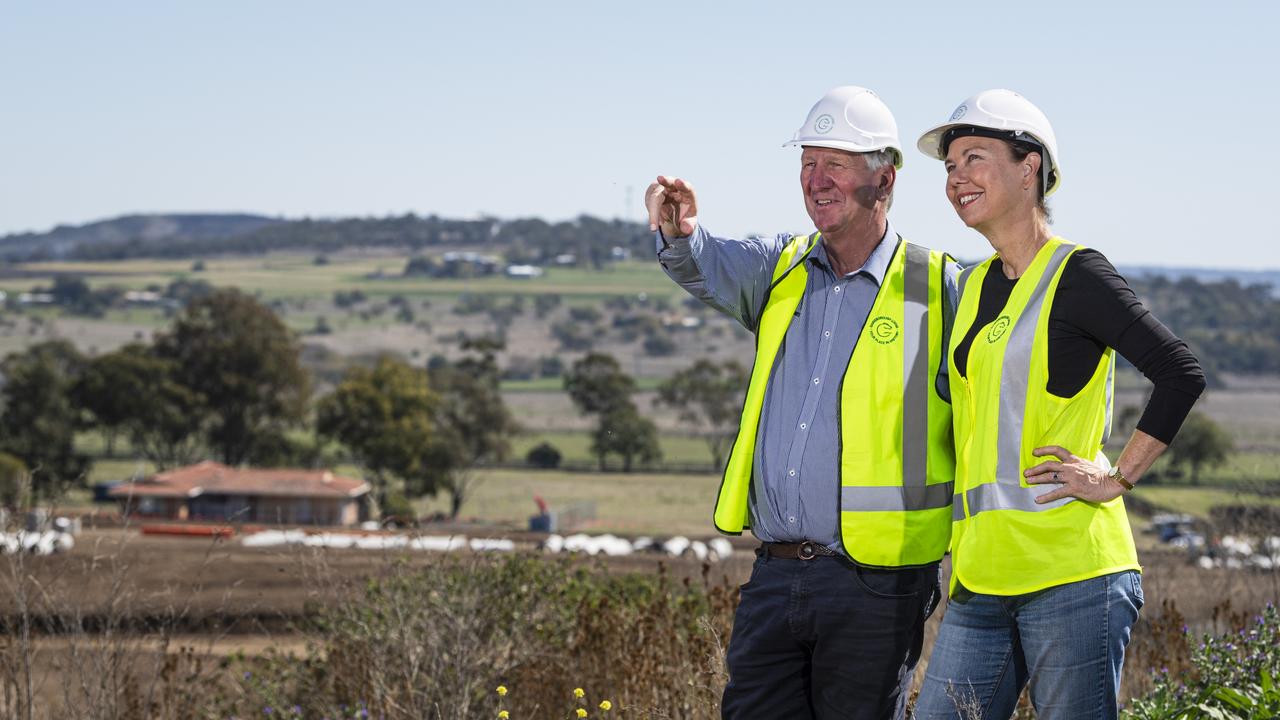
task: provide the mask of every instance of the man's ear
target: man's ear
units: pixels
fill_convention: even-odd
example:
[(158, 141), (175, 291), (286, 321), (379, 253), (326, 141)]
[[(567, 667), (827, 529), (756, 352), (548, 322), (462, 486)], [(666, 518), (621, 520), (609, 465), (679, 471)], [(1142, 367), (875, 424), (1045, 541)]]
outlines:
[(878, 196), (881, 198), (886, 198), (892, 193), (896, 180), (896, 168), (891, 164), (885, 166), (884, 171), (880, 176), (877, 186)]

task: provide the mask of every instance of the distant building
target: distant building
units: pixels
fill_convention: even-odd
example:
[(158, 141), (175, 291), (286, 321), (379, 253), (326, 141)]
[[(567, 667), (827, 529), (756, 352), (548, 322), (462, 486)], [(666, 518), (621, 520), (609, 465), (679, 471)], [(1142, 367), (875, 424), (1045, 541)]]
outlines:
[(314, 525), (353, 525), (368, 519), (368, 496), (371, 486), (363, 480), (337, 476), (327, 470), (233, 468), (206, 460), (200, 463), (156, 474), (140, 481), (120, 483), (108, 491), (108, 495), (120, 504), (122, 513), (150, 518)]
[(543, 276), (543, 268), (532, 265), (520, 265), (514, 264), (507, 266), (505, 272), (507, 277), (517, 279), (531, 279)]
[(124, 299), (127, 303), (139, 305), (157, 305), (164, 301), (164, 297), (160, 293), (152, 291), (126, 291), (124, 294)]
[(40, 292), (26, 292), (19, 294), (18, 299), (19, 304), (23, 305), (42, 304), (52, 304), (56, 301), (54, 295), (50, 293)]
[(402, 273), (406, 276), (423, 276), (439, 278), (471, 278), (498, 274), (503, 268), (500, 258), (471, 251), (449, 251), (437, 257), (419, 256), (410, 259)]

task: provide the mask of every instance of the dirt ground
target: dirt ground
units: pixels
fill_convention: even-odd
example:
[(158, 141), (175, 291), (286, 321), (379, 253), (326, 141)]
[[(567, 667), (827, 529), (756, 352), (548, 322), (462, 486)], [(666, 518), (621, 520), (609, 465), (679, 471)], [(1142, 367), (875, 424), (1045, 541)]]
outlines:
[[(293, 633), (322, 584), (353, 581), (388, 573), (396, 563), (427, 564), (441, 557), (433, 552), (317, 549), (300, 547), (256, 548), (242, 546), (237, 539), (222, 541), (142, 535), (133, 529), (85, 530), (71, 553), (43, 558), (7, 556), (0, 560), (0, 579), (10, 611), (14, 610), (13, 593), (17, 577), (28, 576), (38, 584), (41, 599), (34, 606), (47, 612), (69, 613), (106, 622), (111, 614), (126, 618), (128, 625), (142, 631), (171, 618), (180, 635), (201, 638), (228, 636), (272, 636)], [(1158, 607), (1166, 599), (1174, 600), (1191, 625), (1212, 622), (1215, 607), (1228, 598), (1236, 611), (1255, 612), (1269, 602), (1280, 602), (1280, 573), (1198, 568), (1177, 551), (1153, 550), (1142, 554), (1148, 608)], [(702, 578), (703, 563), (695, 559), (639, 554), (625, 557), (581, 559), (608, 572), (656, 572), (660, 564), (677, 577)], [(750, 573), (755, 542), (748, 537), (733, 539), (736, 552), (729, 560), (707, 564), (710, 581), (743, 584)], [(541, 536), (528, 533), (484, 532), (473, 527), (467, 534), (473, 537), (510, 537), (521, 548), (532, 551)], [(245, 651), (262, 647), (260, 641), (249, 641)]]

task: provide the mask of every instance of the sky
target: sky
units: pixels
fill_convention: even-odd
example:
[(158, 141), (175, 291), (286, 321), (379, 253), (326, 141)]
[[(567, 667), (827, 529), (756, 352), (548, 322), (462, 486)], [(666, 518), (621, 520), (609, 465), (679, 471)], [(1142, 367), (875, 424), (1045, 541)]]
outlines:
[(658, 173), (683, 176), (698, 190), (701, 222), (717, 235), (811, 231), (799, 186), (799, 149), (783, 148), (814, 103), (832, 86), (854, 84), (874, 89), (895, 113), (906, 155), (890, 220), (908, 239), (970, 259), (990, 254), (985, 239), (962, 225), (944, 198), (942, 165), (914, 149), (918, 136), (979, 90), (1004, 86), (1022, 94), (1046, 112), (1058, 137), (1063, 184), (1050, 200), (1058, 234), (1104, 252), (1115, 264), (1280, 269), (1280, 235), (1272, 218), (1271, 171), (1280, 164), (1277, 139), (1280, 4), (1259, 2), (1069, 3), (651, 2), (261, 2), (81, 2), (0, 0), (0, 235), (143, 212), (252, 212), (295, 219), (401, 214), (565, 220), (584, 214), (642, 221), (644, 189)]

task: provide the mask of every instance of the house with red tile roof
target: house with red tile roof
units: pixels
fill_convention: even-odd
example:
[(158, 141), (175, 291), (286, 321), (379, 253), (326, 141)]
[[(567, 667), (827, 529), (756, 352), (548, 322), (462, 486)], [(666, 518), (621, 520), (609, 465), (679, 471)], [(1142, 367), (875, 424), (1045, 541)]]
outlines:
[(122, 483), (108, 490), (110, 497), (120, 502), (122, 513), (150, 518), (306, 525), (353, 525), (368, 519), (368, 498), (371, 488), (366, 481), (335, 475), (328, 470), (235, 468), (210, 461), (158, 473), (142, 480)]

